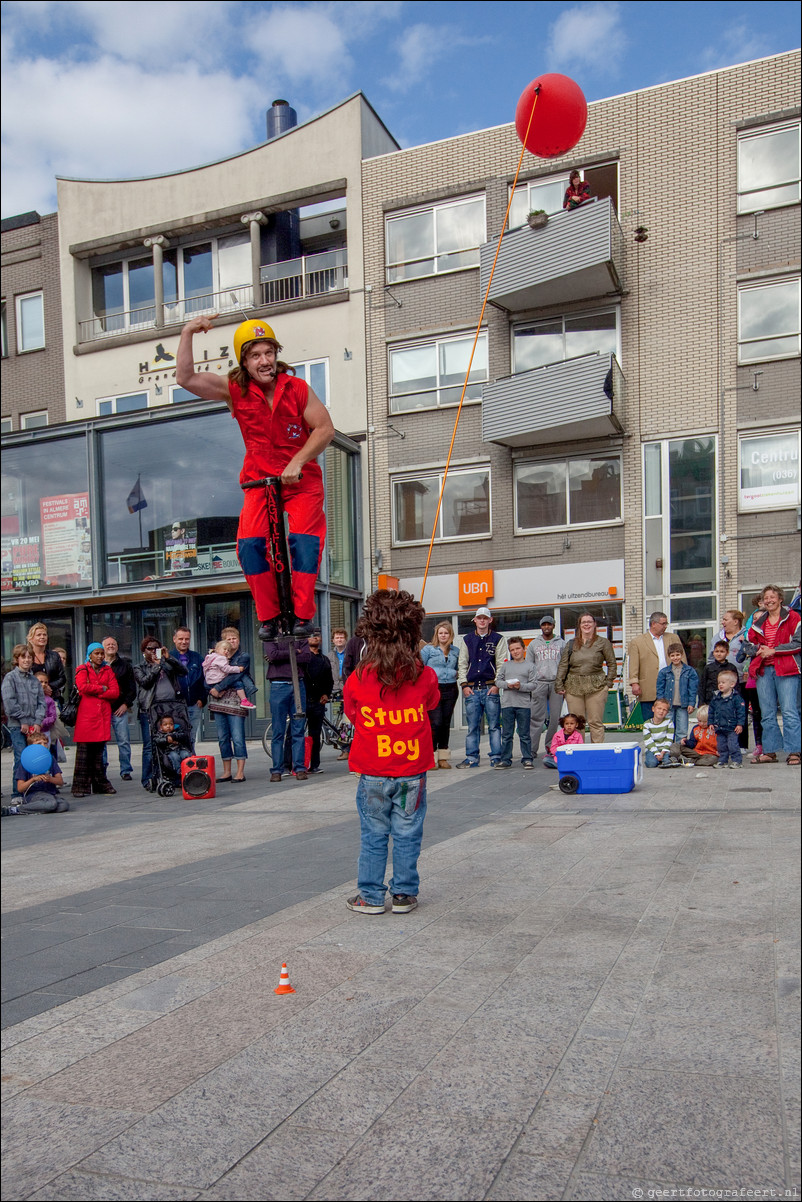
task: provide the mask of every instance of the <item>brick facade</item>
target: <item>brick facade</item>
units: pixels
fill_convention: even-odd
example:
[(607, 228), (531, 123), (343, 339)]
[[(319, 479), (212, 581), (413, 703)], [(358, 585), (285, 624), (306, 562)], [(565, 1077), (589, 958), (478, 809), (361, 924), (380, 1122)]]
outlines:
[[(547, 177), (589, 163), (618, 162), (618, 214), (624, 236), (626, 289), (620, 299), (620, 335), (626, 395), (615, 411), (623, 427), (623, 436), (518, 449), (482, 442), (481, 403), (465, 404), (454, 443), (452, 465), (491, 464), (492, 538), (436, 543), (430, 571), (441, 574), (475, 566), (505, 568), (625, 558), (627, 624), (642, 629), (644, 604), (642, 445), (657, 440), (715, 436), (718, 448), (716, 540), (726, 532), (728, 565), (715, 547), (717, 610), (735, 604), (739, 590), (769, 579), (799, 579), (796, 511), (738, 514), (738, 434), (744, 430), (785, 428), (799, 416), (799, 356), (738, 368), (737, 289), (742, 281), (798, 277), (800, 268), (799, 203), (754, 215), (737, 216), (737, 134), (745, 121), (757, 127), (799, 114), (799, 53), (789, 53), (591, 104), (586, 131), (578, 147), (563, 159), (546, 163), (525, 154), (521, 179)], [(478, 269), (385, 285), (385, 222), (387, 214), (450, 197), (486, 196), (486, 239), (497, 241), (521, 147), (512, 126), (503, 126), (379, 157), (364, 164), (363, 200), (366, 284), (370, 285), (368, 361), (372, 467), (372, 547), (382, 549), (384, 571), (404, 578), (422, 575), (427, 546), (393, 546), (390, 476), (445, 465), (456, 413), (454, 407), (389, 415), (396, 432), (388, 431), (388, 345), (433, 335), (474, 330), (481, 306)], [(513, 463), (520, 456), (541, 460), (616, 449), (622, 456), (623, 524), (515, 536), (513, 508)], [(599, 297), (573, 305), (560, 305), (511, 314), (488, 305), (483, 323), (489, 334), (489, 381), (510, 374), (512, 321), (601, 308), (619, 299)], [(649, 240), (636, 244), (634, 230), (646, 225)], [(752, 390), (754, 368), (762, 368), (758, 393)]]
[[(63, 421), (65, 417), (64, 379), (57, 215), (31, 213), (2, 222), (2, 267), (3, 297), (7, 327), (7, 352), (2, 361), (2, 417), (11, 419), (12, 430), (20, 430), (23, 414), (48, 410), (48, 425)], [(43, 292), (45, 343), (43, 348), (20, 353), (17, 348), (16, 299), (20, 296), (38, 291)]]

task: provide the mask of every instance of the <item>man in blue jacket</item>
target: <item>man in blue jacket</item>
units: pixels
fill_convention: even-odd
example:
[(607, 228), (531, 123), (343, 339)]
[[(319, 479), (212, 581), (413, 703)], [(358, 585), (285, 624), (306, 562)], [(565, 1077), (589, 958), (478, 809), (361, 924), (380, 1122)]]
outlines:
[(490, 762), (494, 765), (501, 757), (500, 707), (499, 690), (495, 683), (496, 673), (507, 656), (507, 639), (492, 629), (493, 621), (491, 611), (485, 606), (480, 606), (473, 619), (476, 633), (465, 634), (459, 655), (458, 684), (462, 692), (468, 724), (465, 758), (456, 768), (479, 767), (480, 757), (479, 747), (482, 716), (486, 717), (490, 744)]
[(198, 652), (190, 650), (191, 632), (187, 626), (180, 626), (174, 631), (173, 640), (175, 651), (174, 658), (178, 660), (186, 670), (186, 676), (177, 677), (177, 684), (181, 695), (186, 704), (190, 718), (193, 749), (200, 726), (203, 707), (206, 703), (207, 693), (203, 675), (202, 658)]

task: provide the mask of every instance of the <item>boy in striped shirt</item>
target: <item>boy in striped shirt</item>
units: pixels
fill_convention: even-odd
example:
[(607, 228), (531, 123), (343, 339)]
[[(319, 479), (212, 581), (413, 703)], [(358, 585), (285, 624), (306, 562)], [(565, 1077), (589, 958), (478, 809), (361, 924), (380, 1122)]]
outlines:
[(645, 766), (651, 768), (657, 767), (667, 768), (673, 765), (681, 766), (682, 761), (678, 751), (673, 748), (673, 724), (670, 718), (671, 706), (668, 701), (658, 698), (654, 703), (652, 718), (643, 725), (645, 757)]

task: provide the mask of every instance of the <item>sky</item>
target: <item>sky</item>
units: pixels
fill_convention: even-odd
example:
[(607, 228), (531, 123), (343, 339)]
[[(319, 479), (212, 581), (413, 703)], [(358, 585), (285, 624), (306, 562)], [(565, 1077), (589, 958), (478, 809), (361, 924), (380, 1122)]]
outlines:
[(527, 2), (476, 3), (354, 0), (290, 3), (145, 0), (116, 3), (94, 0), (6, 0), (2, 4), (2, 216), (56, 209), (55, 176), (110, 179), (172, 172), (235, 154), (265, 141), (265, 112), (275, 98), (288, 99), (302, 122), (361, 89), (401, 145), (411, 146), (513, 121), (517, 99), (527, 83), (545, 71), (559, 71), (574, 77), (590, 101), (789, 50), (799, 46), (800, 5), (794, 0), (751, 2)]

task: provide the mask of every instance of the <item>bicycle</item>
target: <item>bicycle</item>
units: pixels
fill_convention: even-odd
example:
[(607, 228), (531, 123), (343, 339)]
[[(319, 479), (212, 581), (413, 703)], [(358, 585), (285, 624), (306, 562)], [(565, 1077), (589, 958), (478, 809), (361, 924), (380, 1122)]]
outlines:
[[(343, 714), (333, 722), (325, 714), (322, 721), (321, 738), (322, 743), (339, 751), (347, 751), (353, 739), (353, 727)], [(271, 756), (273, 731), (272, 722), (269, 718), (262, 739), (262, 745), (266, 755)]]

